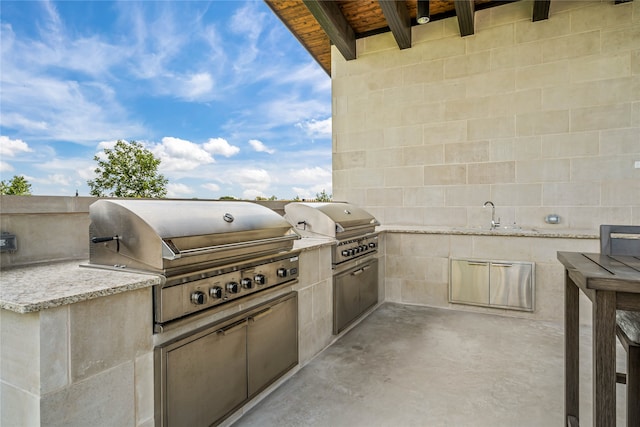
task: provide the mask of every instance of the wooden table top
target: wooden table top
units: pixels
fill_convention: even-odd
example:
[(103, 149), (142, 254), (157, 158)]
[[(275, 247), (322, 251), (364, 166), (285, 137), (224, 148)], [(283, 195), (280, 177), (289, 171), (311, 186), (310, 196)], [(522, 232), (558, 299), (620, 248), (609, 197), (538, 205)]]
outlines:
[(598, 253), (558, 252), (557, 257), (569, 272), (570, 277), (580, 286), (588, 289), (632, 293), (640, 293), (640, 257), (632, 256), (603, 255)]

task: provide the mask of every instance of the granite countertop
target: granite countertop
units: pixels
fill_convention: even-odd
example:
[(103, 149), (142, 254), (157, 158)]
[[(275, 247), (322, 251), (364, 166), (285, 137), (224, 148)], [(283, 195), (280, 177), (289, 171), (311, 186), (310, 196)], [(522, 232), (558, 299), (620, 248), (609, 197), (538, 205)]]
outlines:
[(337, 240), (329, 237), (304, 237), (295, 241), (294, 242), (293, 250), (298, 250), (302, 250), (300, 251), (310, 250), (321, 247), (334, 245)]
[[(29, 313), (119, 293), (153, 286), (162, 283), (164, 277), (157, 275), (115, 270), (110, 268), (88, 267), (88, 260), (70, 261), (45, 263), (7, 269), (0, 271), (0, 308), (20, 313)], [(318, 237), (320, 238), (305, 238), (295, 241), (293, 249), (304, 251), (335, 244), (335, 239)]]
[(162, 277), (155, 275), (134, 273), (104, 269), (80, 267), (80, 264), (87, 264), (89, 261), (67, 261), (12, 268), (0, 271), (0, 308), (20, 313), (36, 312), (46, 309), (70, 304), (100, 297), (152, 286), (161, 283)]
[(538, 228), (517, 227), (503, 227), (492, 230), (488, 228), (474, 227), (425, 226), (392, 225), (378, 226), (377, 231), (392, 233), (440, 234), (480, 236), (519, 237), (556, 238), (589, 239), (599, 239), (599, 232), (591, 230)]

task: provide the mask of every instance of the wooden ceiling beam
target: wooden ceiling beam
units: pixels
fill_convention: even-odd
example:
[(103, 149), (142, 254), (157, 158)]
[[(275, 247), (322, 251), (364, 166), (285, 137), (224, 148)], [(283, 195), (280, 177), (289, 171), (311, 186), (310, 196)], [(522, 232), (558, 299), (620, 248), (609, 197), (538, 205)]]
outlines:
[(460, 33), (462, 37), (474, 34), (474, 15), (475, 9), (473, 0), (454, 0), (455, 8), (460, 30)]
[(302, 0), (305, 5), (329, 37), (331, 41), (338, 49), (346, 60), (351, 60), (356, 59), (356, 41), (354, 31), (347, 21), (336, 1), (318, 0)]
[(548, 19), (549, 17), (549, 12), (551, 0), (534, 0), (533, 12), (532, 21), (535, 22)]
[(381, 8), (390, 29), (400, 49), (411, 48), (411, 18), (405, 1), (393, 0), (379, 0), (380, 9)]

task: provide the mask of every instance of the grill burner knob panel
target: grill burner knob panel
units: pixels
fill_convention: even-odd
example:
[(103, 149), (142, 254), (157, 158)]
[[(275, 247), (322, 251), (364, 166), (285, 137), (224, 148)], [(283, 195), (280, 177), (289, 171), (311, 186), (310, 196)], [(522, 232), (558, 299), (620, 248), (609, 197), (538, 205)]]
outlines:
[(277, 276), (281, 278), (283, 278), (287, 276), (287, 269), (285, 268), (278, 268), (277, 271)]
[(218, 299), (222, 298), (222, 294), (223, 290), (221, 287), (217, 286), (216, 286), (212, 288), (211, 288), (209, 292), (211, 297), (214, 298)]
[(227, 291), (235, 294), (240, 292), (240, 287), (238, 283), (236, 282), (230, 282), (226, 284), (227, 290)]
[(206, 301), (206, 294), (200, 291), (196, 291), (191, 294), (191, 302), (197, 305), (203, 305)]
[(255, 283), (259, 285), (265, 285), (266, 283), (266, 279), (265, 275), (261, 274), (257, 274), (254, 278)]
[(252, 289), (254, 286), (252, 279), (248, 278), (244, 278), (241, 280), (241, 284), (243, 288), (248, 289)]

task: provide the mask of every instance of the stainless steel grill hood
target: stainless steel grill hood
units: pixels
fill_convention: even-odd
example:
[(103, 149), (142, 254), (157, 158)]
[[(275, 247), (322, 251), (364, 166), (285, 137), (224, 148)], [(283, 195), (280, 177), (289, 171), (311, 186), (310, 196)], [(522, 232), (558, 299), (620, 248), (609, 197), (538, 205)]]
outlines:
[(290, 250), (295, 239), (299, 238), (292, 229), (290, 224), (275, 212), (263, 206), (249, 202), (224, 201), (154, 200), (100, 200), (90, 205), (90, 264), (122, 268), (129, 268), (172, 275), (182, 271), (215, 266)]
[(320, 235), (342, 239), (374, 232), (376, 226), (380, 224), (370, 213), (354, 205), (344, 202), (317, 203), (294, 202), (285, 206), (285, 217), (294, 227), (299, 234), (307, 236)]

